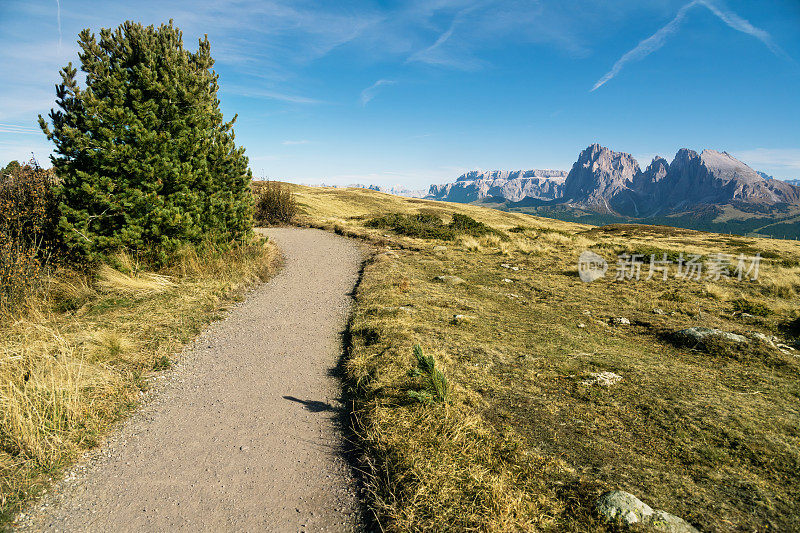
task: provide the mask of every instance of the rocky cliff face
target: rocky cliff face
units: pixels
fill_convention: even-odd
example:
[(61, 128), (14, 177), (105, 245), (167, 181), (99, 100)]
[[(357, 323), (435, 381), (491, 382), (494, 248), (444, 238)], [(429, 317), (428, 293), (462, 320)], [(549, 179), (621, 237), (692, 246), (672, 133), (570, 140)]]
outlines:
[(630, 154), (612, 151), (596, 143), (581, 152), (565, 181), (563, 196), (566, 202), (579, 204), (594, 211), (605, 212), (616, 212), (620, 210), (637, 209), (634, 192), (634, 180), (641, 172), (639, 165)]
[(493, 171), (489, 172), (471, 171), (457, 178), (456, 182), (440, 185), (431, 185), (428, 194), (428, 198), (456, 202), (471, 202), (493, 197), (515, 202), (528, 198), (547, 200), (553, 200), (562, 196), (562, 187), (567, 174), (565, 171), (549, 170), (529, 170), (525, 171)]
[(582, 152), (567, 178), (564, 187), (564, 201), (587, 209), (633, 217), (650, 216), (682, 211), (700, 205), (749, 204), (769, 205), (780, 204), (800, 204), (800, 189), (781, 181), (767, 179), (727, 153), (706, 149), (700, 154), (688, 149), (680, 149), (670, 164), (660, 157), (655, 158), (644, 172), (640, 171), (637, 162), (628, 154), (613, 152), (594, 143)]

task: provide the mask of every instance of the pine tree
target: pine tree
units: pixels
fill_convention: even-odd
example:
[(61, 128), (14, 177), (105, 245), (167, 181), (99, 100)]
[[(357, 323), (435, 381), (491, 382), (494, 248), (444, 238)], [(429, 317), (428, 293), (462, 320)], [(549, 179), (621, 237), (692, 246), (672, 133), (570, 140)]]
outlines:
[(69, 250), (88, 259), (98, 259), (113, 250), (124, 247), (163, 260), (182, 243), (227, 242), (244, 237), (252, 228), (251, 174), (243, 148), (235, 146), (233, 127), (236, 117), (225, 123), (216, 97), (219, 86), (207, 37), (201, 40), (196, 54), (183, 48), (182, 33), (171, 21), (157, 28), (128, 21), (115, 29), (101, 29), (99, 42), (88, 28), (79, 33), (81, 70), (86, 74), (85, 90), (76, 81), (77, 70), (70, 63), (60, 71), (62, 81), (56, 88), (58, 110), (51, 110), (52, 131), (40, 115), (40, 126), (57, 148), (52, 160), (59, 179), (60, 210), (59, 231)]

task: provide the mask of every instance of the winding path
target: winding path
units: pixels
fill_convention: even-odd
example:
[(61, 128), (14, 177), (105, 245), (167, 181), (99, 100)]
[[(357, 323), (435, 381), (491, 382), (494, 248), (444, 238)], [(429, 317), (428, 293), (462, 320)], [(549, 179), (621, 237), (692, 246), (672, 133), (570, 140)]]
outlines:
[(362, 516), (351, 471), (343, 455), (344, 442), (338, 424), (343, 407), (335, 371), (342, 348), (341, 341), (362, 257), (355, 242), (318, 230), (283, 228), (267, 230), (284, 254), (286, 264), (274, 278), (256, 290), (187, 348), (177, 369), (165, 379), (157, 394), (110, 439), (73, 479), (63, 480), (26, 520), (26, 529), (57, 531), (359, 531)]

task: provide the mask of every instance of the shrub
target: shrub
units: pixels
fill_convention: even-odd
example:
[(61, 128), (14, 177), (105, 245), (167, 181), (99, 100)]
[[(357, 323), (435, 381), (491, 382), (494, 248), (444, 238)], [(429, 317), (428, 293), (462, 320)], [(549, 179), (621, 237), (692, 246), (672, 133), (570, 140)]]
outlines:
[(218, 76), (214, 71), (208, 38), (201, 39), (196, 53), (183, 49), (182, 32), (170, 23), (157, 28), (127, 21), (116, 29), (101, 29), (99, 39), (87, 28), (79, 36), (81, 70), (86, 73), (86, 88), (79, 87), (72, 63), (60, 70), (61, 82), (56, 89), (58, 110), (50, 111), (51, 128), (40, 115), (40, 127), (55, 144), (54, 168), (61, 182), (59, 232), (70, 253), (83, 259), (100, 260), (120, 247), (149, 254), (160, 263), (184, 243), (197, 244), (207, 239), (222, 243), (242, 239), (252, 228), (251, 174), (243, 148), (235, 146), (232, 120), (224, 122), (218, 99)]
[(443, 403), (448, 400), (449, 386), (447, 379), (441, 371), (436, 366), (434, 357), (430, 355), (425, 356), (422, 349), (418, 344), (413, 346), (413, 352), (416, 359), (416, 366), (409, 371), (410, 377), (421, 378), (422, 389), (418, 390), (409, 390), (408, 395), (415, 400), (424, 403)]
[(478, 237), (490, 234), (508, 238), (496, 230), (466, 215), (454, 214), (450, 223), (446, 225), (438, 216), (426, 213), (412, 214), (400, 214), (394, 213), (374, 218), (366, 222), (367, 227), (390, 229), (400, 234), (418, 238), (430, 239), (453, 240), (459, 235), (466, 235)]
[[(618, 256), (625, 254), (629, 255), (635, 261), (649, 264), (651, 260), (656, 261), (663, 261), (666, 257), (666, 260), (674, 264), (678, 264), (681, 259), (681, 254), (673, 250), (664, 249), (653, 246), (642, 246), (631, 250), (627, 249), (619, 249), (615, 251)], [(688, 260), (688, 255), (684, 254), (683, 261)]]
[(496, 233), (494, 229), (481, 222), (479, 222), (472, 218), (464, 214), (454, 213), (450, 222), (449, 227), (458, 233), (470, 235), (475, 237), (479, 237), (491, 233)]
[(297, 202), (292, 192), (284, 185), (278, 182), (267, 181), (264, 185), (259, 186), (256, 192), (256, 196), (254, 216), (254, 221), (258, 224), (266, 225), (284, 223), (289, 223), (293, 220), (297, 213)]
[(419, 238), (430, 239), (453, 240), (455, 236), (455, 232), (450, 227), (446, 226), (440, 218), (434, 215), (428, 214), (415, 214), (411, 215), (401, 214), (389, 214), (384, 216), (371, 219), (365, 225), (369, 227), (386, 229), (390, 229), (400, 234)]
[(753, 302), (744, 298), (739, 298), (732, 301), (733, 308), (734, 312), (741, 313), (747, 313), (752, 315), (765, 317), (773, 313), (773, 311), (765, 305), (757, 302)]
[(52, 190), (52, 175), (50, 171), (42, 169), (34, 159), (27, 164), (21, 165), (15, 161), (0, 172), (0, 309), (7, 309), (36, 283), (43, 267), (56, 243), (54, 229), (56, 215), (55, 202)]

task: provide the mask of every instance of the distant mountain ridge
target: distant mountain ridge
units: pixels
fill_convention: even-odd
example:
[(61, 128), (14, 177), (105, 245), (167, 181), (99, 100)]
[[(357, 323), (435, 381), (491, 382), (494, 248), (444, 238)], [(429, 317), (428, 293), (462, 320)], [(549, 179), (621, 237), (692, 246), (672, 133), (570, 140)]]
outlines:
[(748, 204), (760, 206), (772, 206), (780, 204), (800, 205), (800, 188), (779, 180), (767, 179), (728, 153), (707, 149), (699, 153), (685, 148), (678, 151), (671, 163), (657, 156), (645, 170), (641, 171), (637, 162), (630, 154), (614, 152), (597, 144), (593, 144), (583, 151), (567, 177), (561, 201), (597, 212), (633, 217), (647, 217), (686, 211), (699, 206), (737, 204)]
[(438, 185), (431, 185), (427, 197), (445, 201), (460, 202), (470, 202), (482, 200), (489, 198), (497, 198), (517, 202), (527, 198), (550, 200), (560, 198), (563, 194), (563, 188), (568, 172), (560, 170), (538, 169), (531, 170), (503, 171), (472, 171), (459, 176), (454, 183)]
[(454, 183), (430, 186), (427, 198), (447, 201), (468, 202), (495, 200), (515, 203), (532, 200), (577, 207), (591, 212), (637, 218), (667, 215), (715, 206), (732, 205), (764, 211), (773, 206), (800, 205), (800, 188), (787, 182), (774, 179), (749, 167), (726, 152), (707, 149), (700, 153), (684, 148), (678, 151), (671, 162), (657, 155), (643, 172), (633, 155), (613, 151), (596, 143), (583, 150), (569, 172), (553, 170), (470, 172), (458, 177)]

